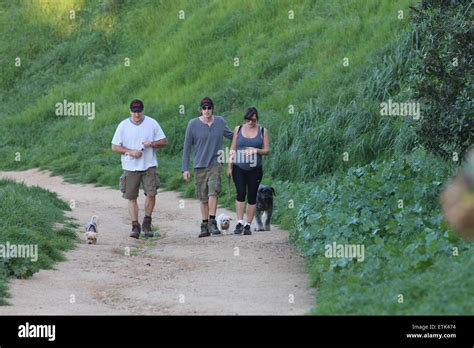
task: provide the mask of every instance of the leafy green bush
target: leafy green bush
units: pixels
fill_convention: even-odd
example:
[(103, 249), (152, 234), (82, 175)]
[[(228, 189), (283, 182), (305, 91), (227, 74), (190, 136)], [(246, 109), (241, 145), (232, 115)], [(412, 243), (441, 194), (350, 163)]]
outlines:
[[(412, 155), (381, 162), (375, 162), (359, 168), (350, 168), (347, 173), (320, 180), (309, 194), (307, 202), (298, 212), (296, 228), (291, 237), (306, 254), (314, 283), (321, 288), (315, 313), (327, 314), (474, 314), (471, 298), (474, 285), (473, 275), (474, 263), (473, 245), (459, 240), (449, 231), (442, 219), (438, 202), (438, 195), (443, 182), (449, 177), (453, 170), (451, 166), (421, 151), (417, 151)], [(331, 258), (325, 256), (325, 246), (333, 244), (352, 244), (365, 246), (365, 259), (360, 262), (354, 258)], [(398, 303), (398, 294), (404, 295), (404, 304)], [(454, 256), (454, 248), (458, 250), (459, 256)], [(441, 302), (440, 298), (450, 298)]]
[(468, 147), (474, 143), (474, 122), (472, 94), (472, 81), (474, 61), (474, 31), (472, 25), (472, 1), (468, 0), (442, 1), (423, 1), (423, 5), (418, 7), (413, 18), (416, 58), (412, 72), (412, 83), (415, 97), (422, 103), (423, 117), (416, 131), (419, 141), (430, 151), (447, 159), (451, 158), (456, 151), (462, 160)]

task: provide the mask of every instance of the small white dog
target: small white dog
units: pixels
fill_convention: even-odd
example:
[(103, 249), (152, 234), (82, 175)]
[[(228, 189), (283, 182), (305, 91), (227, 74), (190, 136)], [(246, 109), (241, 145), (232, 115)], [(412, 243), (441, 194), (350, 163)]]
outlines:
[(96, 244), (98, 236), (97, 220), (98, 220), (97, 216), (93, 216), (88, 224), (84, 225), (85, 229), (85, 239), (88, 245), (89, 244)]
[(223, 234), (229, 234), (230, 226), (230, 221), (232, 220), (228, 215), (224, 214), (220, 214), (217, 218), (216, 220), (219, 231)]

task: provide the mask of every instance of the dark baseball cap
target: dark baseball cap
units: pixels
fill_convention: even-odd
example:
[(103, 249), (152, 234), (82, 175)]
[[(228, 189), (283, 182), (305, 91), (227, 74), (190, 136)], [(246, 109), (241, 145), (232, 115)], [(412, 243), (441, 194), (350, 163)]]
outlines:
[(214, 105), (212, 99), (208, 97), (206, 97), (202, 99), (200, 103), (200, 107), (207, 106), (212, 107), (210, 108), (214, 108)]
[(132, 100), (132, 102), (130, 104), (130, 109), (132, 112), (143, 111), (144, 107), (143, 102), (141, 100), (135, 99), (136, 100)]

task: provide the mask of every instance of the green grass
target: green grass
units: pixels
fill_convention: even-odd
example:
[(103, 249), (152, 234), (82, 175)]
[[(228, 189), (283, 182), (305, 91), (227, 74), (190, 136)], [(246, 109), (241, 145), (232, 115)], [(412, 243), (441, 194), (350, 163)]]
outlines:
[[(37, 187), (28, 187), (10, 180), (0, 180), (0, 244), (4, 246), (11, 245), (37, 245), (37, 258), (15, 257), (2, 258), (0, 264), (0, 304), (6, 304), (7, 289), (6, 284), (9, 277), (25, 278), (42, 269), (51, 269), (56, 261), (64, 260), (63, 251), (73, 248), (77, 238), (74, 233), (73, 228), (78, 226), (64, 216), (64, 211), (70, 210), (69, 206), (58, 198), (55, 194)], [(58, 228), (52, 227), (57, 223), (62, 224), (63, 227)]]
[[(231, 128), (241, 122), (245, 107), (255, 105), (260, 111), (262, 124), (267, 127), (276, 143), (287, 134), (287, 128), (299, 117), (288, 113), (288, 106), (292, 104), (297, 112), (314, 112), (307, 104), (311, 99), (325, 110), (325, 114), (294, 135), (302, 138), (301, 147), (311, 138), (303, 133), (318, 133), (321, 126), (329, 133), (334, 127), (334, 121), (326, 111), (342, 103), (339, 108), (344, 108), (368, 74), (387, 53), (386, 46), (405, 32), (408, 20), (398, 20), (397, 11), (403, 8), (408, 16), (408, 7), (414, 1), (384, 2), (375, 1), (308, 1), (295, 3), (290, 1), (190, 1), (161, 2), (141, 0), (139, 7), (127, 1), (65, 1), (54, 11), (56, 5), (45, 1), (22, 1), (18, 3), (2, 3), (0, 14), (2, 29), (13, 31), (22, 42), (14, 53), (5, 46), (0, 51), (3, 80), (0, 85), (2, 102), (16, 106), (4, 112), (0, 126), (2, 132), (0, 168), (17, 169), (38, 166), (50, 169), (57, 174), (75, 175), (80, 181), (114, 185), (117, 156), (110, 151), (110, 141), (118, 122), (127, 116), (128, 101), (138, 96), (144, 100), (147, 114), (158, 119), (171, 144), (159, 152), (171, 156), (180, 156), (186, 122), (195, 115), (199, 99), (206, 95), (214, 97), (218, 113), (225, 115)], [(59, 117), (54, 114), (54, 104), (65, 99), (73, 101), (95, 102), (97, 115), (93, 121), (83, 117)], [(274, 155), (268, 170), (274, 178), (286, 180), (289, 174), (280, 170), (289, 164), (284, 156)], [(359, 124), (367, 124), (366, 114), (358, 112), (346, 121), (357, 133), (360, 129)], [(333, 166), (314, 166), (309, 174), (290, 177), (301, 179), (338, 166), (339, 161), (333, 161)], [(354, 163), (365, 163), (376, 158), (379, 153), (354, 156)], [(322, 134), (323, 153), (334, 152), (331, 142), (323, 142), (329, 135)], [(371, 131), (371, 145), (386, 149), (374, 140), (378, 128)], [(69, 20), (69, 10), (80, 8), (75, 20)], [(350, 57), (350, 67), (342, 67), (343, 57)], [(14, 67), (15, 56), (22, 59), (22, 67)], [(375, 107), (380, 102), (375, 95), (368, 107)], [(186, 20), (178, 20), (179, 10), (185, 10)], [(233, 67), (234, 56), (240, 58), (240, 67)], [(289, 9), (295, 11), (295, 20), (288, 19)], [(179, 115), (179, 105), (185, 105), (185, 115)], [(21, 153), (21, 162), (14, 161), (16, 152)], [(124, 58), (130, 58), (130, 67), (124, 67)], [(386, 146), (387, 153), (393, 150)]]

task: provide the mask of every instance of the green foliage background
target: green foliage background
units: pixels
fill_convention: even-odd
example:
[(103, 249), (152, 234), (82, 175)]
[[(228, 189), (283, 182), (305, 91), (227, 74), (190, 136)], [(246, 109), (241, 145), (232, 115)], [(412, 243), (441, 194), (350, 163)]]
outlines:
[[(6, 44), (0, 45), (0, 100), (5, 107), (0, 112), (0, 169), (44, 168), (65, 176), (67, 180), (117, 187), (121, 170), (118, 156), (110, 150), (110, 141), (118, 123), (128, 115), (128, 102), (135, 97), (144, 100), (147, 114), (159, 121), (171, 144), (158, 152), (160, 176), (166, 188), (178, 190), (190, 198), (195, 188), (182, 182), (180, 166), (184, 130), (189, 119), (197, 116), (198, 101), (207, 94), (215, 100), (217, 114), (224, 115), (231, 128), (242, 122), (244, 109), (251, 105), (258, 107), (261, 122), (271, 133), (272, 153), (264, 162), (265, 182), (276, 188), (275, 220), (290, 231), (291, 238), (305, 254), (313, 285), (319, 287), (314, 314), (472, 314), (472, 271), (474, 264), (472, 245), (457, 239), (443, 221), (437, 197), (443, 184), (457, 168), (447, 155), (454, 150), (463, 153), (472, 142), (472, 102), (467, 81), (472, 74), (472, 42), (469, 47), (469, 2), (423, 1), (423, 6), (412, 0), (388, 1), (369, 0), (299, 1), (205, 1), (123, 0), (11, 1), (0, 2), (0, 26)], [(422, 123), (407, 117), (380, 117), (380, 104), (390, 99), (400, 102), (422, 101)], [(363, 243), (366, 248), (366, 261), (325, 258), (321, 250), (330, 243)], [(96, 118), (55, 116), (55, 104), (64, 100), (96, 103)], [(440, 81), (432, 71), (435, 64), (448, 74)], [(224, 206), (233, 206), (233, 198), (223, 194), (220, 201)], [(460, 58), (459, 71), (449, 65), (454, 54)], [(443, 18), (454, 17), (453, 22), (440, 21), (440, 5)], [(404, 294), (405, 304), (397, 303), (397, 294)], [(397, 209), (398, 198), (404, 201), (404, 209)], [(295, 12), (295, 20), (288, 19), (288, 10)], [(240, 67), (234, 67), (234, 57), (240, 58)], [(185, 115), (178, 113), (180, 104), (185, 106)], [(180, 10), (186, 15), (184, 20), (177, 18)], [(70, 19), (70, 10), (75, 10), (75, 19)], [(295, 106), (295, 113), (289, 113), (289, 105)], [(21, 161), (14, 161), (17, 153), (21, 153)], [(453, 256), (453, 248), (458, 248), (459, 256)], [(22, 67), (13, 64), (18, 56)], [(350, 65), (342, 66), (347, 56)], [(429, 39), (434, 32), (438, 40)], [(129, 68), (123, 63), (130, 58)], [(457, 34), (462, 40), (453, 42)], [(17, 233), (8, 232), (9, 239)]]

